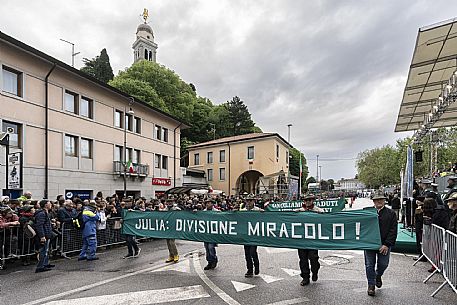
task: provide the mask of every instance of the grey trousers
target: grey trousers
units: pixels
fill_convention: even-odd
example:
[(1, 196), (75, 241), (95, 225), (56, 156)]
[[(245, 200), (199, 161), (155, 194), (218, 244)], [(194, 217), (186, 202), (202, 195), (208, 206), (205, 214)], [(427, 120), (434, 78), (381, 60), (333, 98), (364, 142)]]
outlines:
[(175, 241), (174, 239), (167, 239), (167, 245), (170, 257), (178, 256), (178, 251), (176, 246)]

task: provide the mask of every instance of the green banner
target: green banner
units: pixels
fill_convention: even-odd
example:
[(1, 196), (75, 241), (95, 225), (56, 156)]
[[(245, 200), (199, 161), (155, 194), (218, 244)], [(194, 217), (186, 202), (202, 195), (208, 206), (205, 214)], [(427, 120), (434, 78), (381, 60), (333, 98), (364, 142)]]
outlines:
[(186, 211), (151, 212), (129, 211), (124, 211), (124, 221), (121, 231), (125, 234), (156, 238), (178, 239), (196, 241), (202, 241), (225, 244), (258, 245), (258, 246), (331, 250), (377, 250), (380, 246), (380, 237), (377, 213), (375, 209), (369, 209), (327, 214), (321, 214), (310, 212), (270, 212), (248, 211), (225, 212), (205, 211), (194, 212)]
[[(345, 207), (345, 198), (332, 198), (334, 199), (315, 200), (315, 205), (323, 209), (325, 213), (341, 212)], [(266, 208), (267, 211), (292, 211), (296, 209), (301, 207), (304, 201), (284, 201), (282, 202), (273, 202), (269, 204)]]

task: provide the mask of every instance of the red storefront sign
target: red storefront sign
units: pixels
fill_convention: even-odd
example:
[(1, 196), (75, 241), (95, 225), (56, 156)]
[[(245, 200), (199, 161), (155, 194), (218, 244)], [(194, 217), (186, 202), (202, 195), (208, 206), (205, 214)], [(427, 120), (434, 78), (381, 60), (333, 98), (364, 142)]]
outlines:
[(152, 178), (152, 185), (170, 186), (171, 186), (171, 179), (165, 178)]

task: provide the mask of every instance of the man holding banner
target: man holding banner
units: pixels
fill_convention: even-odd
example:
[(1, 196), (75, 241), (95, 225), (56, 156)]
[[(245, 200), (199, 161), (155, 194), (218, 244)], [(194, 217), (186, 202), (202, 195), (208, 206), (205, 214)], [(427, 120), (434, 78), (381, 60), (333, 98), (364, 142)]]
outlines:
[[(302, 280), (300, 284), (302, 286), (307, 286), (310, 282), (310, 264), (311, 266), (312, 278), (313, 282), (318, 281), (318, 272), (320, 267), (318, 251), (317, 249), (298, 249), (299, 261), (299, 265), (300, 267)], [(304, 201), (301, 208), (294, 210), (297, 212), (307, 212), (324, 213), (324, 210), (314, 205), (315, 196), (311, 194), (305, 195)]]
[(380, 289), (382, 286), (382, 276), (387, 268), (389, 263), (391, 247), (395, 245), (397, 234), (397, 223), (395, 211), (385, 207), (386, 199), (383, 194), (377, 194), (372, 198), (375, 208), (377, 209), (381, 242), (382, 246), (377, 250), (364, 250), (366, 274), (368, 282), (368, 288), (367, 292), (369, 296), (375, 296), (375, 286)]
[[(247, 267), (247, 271), (245, 275), (246, 278), (251, 278), (254, 274), (259, 276), (260, 271), (259, 266), (259, 262), (257, 250), (257, 246), (251, 245), (244, 245), (245, 258)], [(255, 198), (253, 194), (249, 194), (246, 201), (246, 207), (239, 210), (242, 211), (259, 211), (263, 212), (264, 210), (256, 206), (255, 205)]]

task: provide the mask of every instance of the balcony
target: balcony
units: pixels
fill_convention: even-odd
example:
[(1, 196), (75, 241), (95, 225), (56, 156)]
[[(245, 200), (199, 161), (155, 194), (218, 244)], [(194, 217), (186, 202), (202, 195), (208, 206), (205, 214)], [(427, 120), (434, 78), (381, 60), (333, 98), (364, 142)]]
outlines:
[[(149, 173), (149, 165), (134, 163), (133, 164), (133, 171), (128, 168), (125, 169), (126, 176), (130, 176), (135, 177), (135, 176), (142, 177), (147, 177)], [(124, 175), (124, 167), (122, 162), (120, 161), (114, 161), (113, 164), (113, 170), (114, 174), (119, 175)]]

